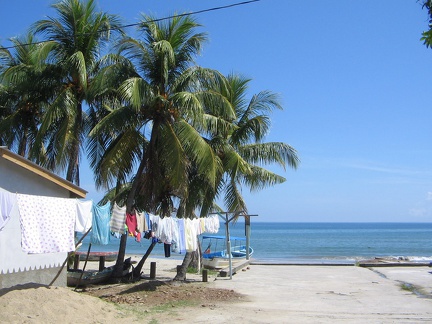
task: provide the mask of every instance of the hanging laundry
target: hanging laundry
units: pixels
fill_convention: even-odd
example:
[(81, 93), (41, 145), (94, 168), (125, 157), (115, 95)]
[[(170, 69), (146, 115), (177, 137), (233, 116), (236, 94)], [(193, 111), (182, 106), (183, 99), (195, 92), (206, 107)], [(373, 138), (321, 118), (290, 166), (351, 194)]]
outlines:
[(170, 243), (172, 244), (174, 242), (178, 243), (179, 241), (179, 229), (178, 225), (177, 218), (173, 217), (167, 217), (168, 221), (170, 224), (166, 227), (168, 228), (170, 232), (169, 237), (170, 235)]
[(94, 244), (107, 245), (110, 240), (110, 217), (111, 205), (109, 202), (104, 205), (100, 206), (93, 204), (93, 213), (91, 237), (91, 243)]
[(110, 228), (111, 232), (119, 234), (123, 234), (125, 230), (124, 225), (125, 227), (126, 210), (126, 206), (120, 207), (114, 202), (111, 219), (110, 222)]
[(205, 232), (210, 233), (218, 233), (220, 226), (219, 216), (217, 215), (211, 215), (205, 218)]
[(92, 217), (93, 201), (89, 200), (85, 201), (81, 200), (77, 200), (76, 202), (77, 210), (77, 215), (75, 225), (75, 231), (81, 233), (86, 233), (92, 226)]
[(186, 253), (185, 231), (184, 219), (178, 219), (177, 221), (179, 233), (178, 244), (179, 253)]
[(185, 229), (185, 239), (186, 251), (189, 252), (193, 252), (197, 250), (197, 224), (196, 219), (191, 220), (186, 218), (184, 221)]
[(0, 189), (0, 232), (5, 226), (10, 218), (10, 214), (13, 207), (16, 203), (16, 193), (12, 193), (8, 191), (1, 188)]
[(171, 217), (172, 225), (172, 236), (171, 247), (171, 251), (175, 253), (180, 253), (179, 244), (180, 238), (179, 223), (179, 219), (178, 219), (175, 217)]
[(193, 218), (195, 219), (192, 219), (192, 224), (194, 228), (196, 236), (197, 235), (199, 235), (203, 233), (201, 223), (201, 219), (197, 218)]
[(170, 240), (168, 236), (167, 225), (167, 217), (163, 218), (160, 218), (159, 216), (155, 216), (159, 218), (157, 222), (157, 229), (155, 232), (155, 236), (162, 242), (167, 242)]
[(205, 232), (205, 228), (206, 218), (199, 218), (200, 226), (200, 234), (201, 234)]
[(148, 213), (149, 219), (149, 223), (150, 237), (152, 237), (152, 241), (159, 240), (159, 238), (158, 234), (160, 234), (159, 229), (160, 225), (160, 221), (161, 219), (158, 215), (154, 215), (150, 213)]
[(128, 230), (129, 235), (130, 235), (135, 237), (137, 242), (140, 242), (141, 238), (141, 234), (139, 230), (138, 229), (138, 222), (136, 212), (137, 211), (133, 211), (133, 213), (126, 213), (126, 223)]
[(144, 213), (143, 211), (145, 219), (144, 228), (145, 226), (144, 231), (152, 230), (151, 229), (150, 221), (150, 217), (149, 213), (148, 213), (144, 211)]
[(75, 222), (77, 216), (76, 199), (59, 198), (33, 195), (17, 194), (17, 201), (20, 215), (22, 248), (24, 252), (33, 253), (69, 252), (75, 250), (74, 232)]
[(145, 231), (146, 230), (145, 225), (145, 218), (144, 213), (138, 213), (137, 211), (136, 215), (137, 223), (137, 231), (141, 233)]
[(136, 214), (134, 213), (126, 213), (126, 223), (128, 230), (129, 235), (134, 237), (136, 236), (137, 226), (137, 221)]

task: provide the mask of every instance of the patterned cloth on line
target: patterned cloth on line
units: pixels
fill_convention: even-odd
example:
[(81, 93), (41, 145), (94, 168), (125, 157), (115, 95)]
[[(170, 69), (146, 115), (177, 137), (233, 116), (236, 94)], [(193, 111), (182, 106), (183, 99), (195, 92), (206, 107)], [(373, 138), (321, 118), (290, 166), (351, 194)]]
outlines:
[(77, 212), (76, 199), (17, 194), (17, 201), (20, 215), (22, 250), (28, 253), (40, 253), (69, 252), (75, 250), (74, 233), (74, 229)]

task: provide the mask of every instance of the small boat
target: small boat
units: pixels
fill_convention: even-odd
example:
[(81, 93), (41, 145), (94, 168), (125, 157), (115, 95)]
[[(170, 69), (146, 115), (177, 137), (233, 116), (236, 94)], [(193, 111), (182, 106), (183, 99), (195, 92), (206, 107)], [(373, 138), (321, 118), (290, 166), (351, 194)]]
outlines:
[(72, 269), (67, 271), (67, 286), (72, 287), (83, 286), (87, 286), (93, 284), (97, 284), (102, 283), (108, 280), (111, 276), (114, 270), (114, 266), (105, 268), (101, 271), (95, 270), (84, 270), (79, 269), (75, 270)]
[[(220, 270), (229, 266), (229, 255), (226, 248), (226, 236), (203, 235), (201, 245), (202, 243), (203, 255), (203, 264), (204, 268)], [(233, 263), (241, 261), (246, 260), (247, 252), (246, 246), (245, 244), (246, 238), (242, 237), (230, 237), (231, 245), (231, 260)], [(254, 253), (253, 248), (249, 246), (249, 258)]]
[[(100, 271), (98, 270), (92, 270), (70, 269), (67, 272), (67, 286), (72, 287), (84, 287), (90, 285), (102, 283), (108, 281), (111, 277), (114, 271), (115, 265), (107, 267)], [(124, 262), (123, 275), (126, 275), (131, 267), (131, 258), (127, 258)]]

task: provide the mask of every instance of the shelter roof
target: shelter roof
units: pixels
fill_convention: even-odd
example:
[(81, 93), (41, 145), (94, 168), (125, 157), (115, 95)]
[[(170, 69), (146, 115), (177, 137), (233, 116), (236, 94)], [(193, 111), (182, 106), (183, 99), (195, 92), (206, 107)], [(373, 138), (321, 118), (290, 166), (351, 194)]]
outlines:
[(4, 146), (0, 146), (0, 157), (5, 159), (25, 169), (50, 181), (67, 190), (68, 190), (79, 198), (86, 198), (87, 191), (66, 180), (50, 171), (23, 157), (11, 151)]

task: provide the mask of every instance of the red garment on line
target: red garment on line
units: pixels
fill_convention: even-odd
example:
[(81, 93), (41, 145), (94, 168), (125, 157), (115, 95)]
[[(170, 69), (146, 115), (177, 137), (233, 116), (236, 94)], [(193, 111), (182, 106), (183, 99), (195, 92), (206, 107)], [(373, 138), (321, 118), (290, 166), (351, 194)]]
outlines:
[(128, 231), (131, 236), (137, 237), (138, 232), (137, 231), (137, 221), (136, 214), (132, 214), (126, 213), (126, 224), (128, 228)]

